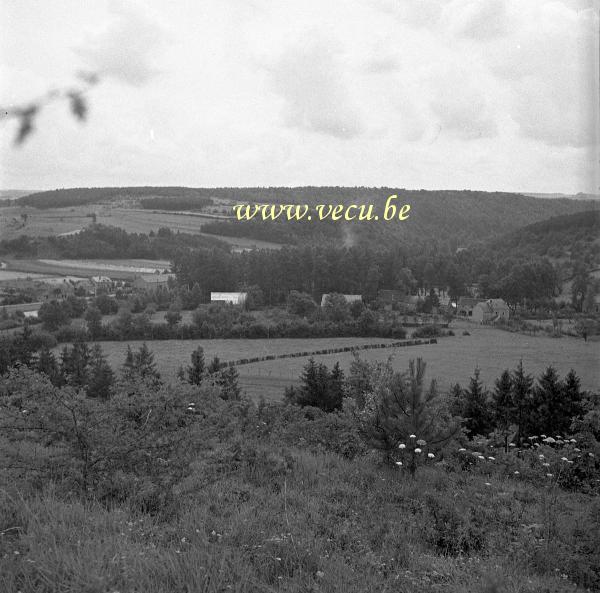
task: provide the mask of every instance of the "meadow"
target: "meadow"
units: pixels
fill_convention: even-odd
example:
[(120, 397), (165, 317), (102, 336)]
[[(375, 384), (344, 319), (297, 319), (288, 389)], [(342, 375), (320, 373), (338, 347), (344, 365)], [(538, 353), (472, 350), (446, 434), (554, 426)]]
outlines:
[[(360, 351), (361, 357), (367, 360), (383, 360), (392, 355), (394, 368), (405, 369), (410, 358), (422, 357), (428, 363), (428, 378), (437, 380), (440, 389), (446, 390), (454, 383), (467, 384), (476, 367), (480, 369), (481, 379), (489, 388), (505, 368), (514, 369), (521, 359), (526, 371), (537, 376), (552, 364), (562, 376), (573, 368), (581, 379), (583, 388), (596, 391), (600, 385), (600, 342), (588, 342), (570, 337), (554, 338), (542, 335), (529, 336), (462, 322), (452, 322), (451, 327), (457, 335), (439, 340), (437, 344), (422, 345), (403, 348)], [(216, 355), (223, 361), (235, 360), (243, 357), (290, 353), (373, 343), (386, 343), (394, 340), (366, 338), (292, 339), (149, 341), (148, 345), (154, 353), (159, 370), (167, 377), (174, 377), (179, 366), (189, 364), (191, 352), (199, 346), (203, 346), (207, 360)], [(263, 396), (267, 399), (280, 399), (285, 386), (296, 382), (307, 358), (290, 358), (239, 366), (240, 384), (251, 397)], [(102, 347), (113, 367), (118, 368), (124, 360), (127, 342), (101, 342)], [(344, 371), (348, 369), (353, 358), (351, 352), (315, 356), (316, 360), (331, 366), (339, 361)], [(461, 335), (466, 329), (471, 335)]]

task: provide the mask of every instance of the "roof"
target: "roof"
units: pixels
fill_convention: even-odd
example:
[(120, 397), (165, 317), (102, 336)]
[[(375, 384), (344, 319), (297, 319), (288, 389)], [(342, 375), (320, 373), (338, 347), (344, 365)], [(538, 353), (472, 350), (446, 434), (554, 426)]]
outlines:
[(483, 302), (483, 299), (478, 298), (466, 297), (460, 297), (457, 304), (458, 308), (465, 307), (467, 307), (472, 308), (478, 304), (478, 303)]
[[(352, 294), (342, 294), (342, 295), (346, 300), (349, 304), (350, 303), (358, 301), (362, 301), (362, 295)], [(321, 305), (322, 307), (325, 303), (326, 298), (331, 294), (335, 294), (333, 293), (326, 293), (322, 295)]]
[(492, 312), (495, 311), (508, 309), (508, 305), (506, 303), (503, 299), (489, 299), (479, 302), (478, 304)]
[(94, 283), (103, 283), (107, 282), (109, 283), (113, 281), (108, 277), (104, 276), (94, 276), (89, 279)]

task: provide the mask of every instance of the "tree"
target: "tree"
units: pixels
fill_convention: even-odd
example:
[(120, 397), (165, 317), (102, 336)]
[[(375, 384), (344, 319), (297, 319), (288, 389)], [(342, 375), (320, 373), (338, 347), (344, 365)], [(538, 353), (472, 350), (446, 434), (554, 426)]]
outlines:
[(50, 331), (55, 331), (60, 327), (68, 323), (69, 318), (62, 304), (55, 300), (51, 300), (42, 304), (38, 312), (38, 318), (42, 321), (44, 328)]
[(590, 282), (590, 278), (585, 265), (583, 262), (578, 262), (575, 266), (575, 271), (571, 288), (571, 295), (572, 303), (576, 311), (582, 311), (583, 306)]
[(382, 451), (387, 462), (392, 463), (399, 451), (408, 450), (407, 458), (404, 458), (411, 474), (415, 473), (420, 459), (426, 459), (423, 447), (428, 447), (432, 452), (440, 449), (460, 430), (460, 424), (451, 418), (447, 407), (438, 397), (435, 381), (431, 382), (429, 389), (425, 391), (424, 379), (426, 366), (421, 358), (410, 361), (408, 373), (399, 373), (394, 371), (390, 361), (371, 367), (372, 375), (368, 378), (373, 390), (366, 395), (364, 408), (356, 410), (356, 416), (361, 436), (368, 445)]
[(302, 384), (298, 387), (290, 387), (286, 389), (285, 399), (290, 403), (304, 407), (309, 406), (317, 407), (328, 413), (341, 408), (344, 395), (344, 376), (337, 362), (332, 372), (323, 363), (317, 363), (311, 357), (304, 367), (300, 380)]
[(188, 366), (187, 371), (188, 383), (196, 385), (200, 385), (206, 373), (205, 357), (203, 348), (200, 346), (194, 350), (191, 355), (191, 366)]
[(38, 372), (43, 373), (49, 378), (53, 385), (59, 386), (65, 382), (61, 374), (57, 360), (55, 356), (49, 348), (45, 346), (40, 351), (35, 366), (35, 368)]
[(513, 417), (513, 421), (517, 426), (517, 434), (516, 439), (518, 445), (529, 435), (530, 418), (529, 418), (532, 408), (532, 397), (533, 377), (524, 373), (522, 359), (517, 368), (512, 374), (512, 383)]
[(309, 294), (292, 290), (288, 296), (287, 307), (289, 312), (295, 315), (305, 317), (314, 312), (317, 307), (317, 305), (313, 299)]
[(505, 452), (508, 451), (509, 428), (513, 422), (515, 407), (513, 399), (513, 383), (511, 375), (509, 371), (505, 370), (499, 378), (495, 382), (494, 390), (492, 394), (491, 409), (494, 421), (497, 427), (504, 435), (504, 440)]
[(62, 351), (61, 356), (61, 372), (67, 384), (77, 388), (83, 388), (88, 384), (89, 378), (89, 371), (88, 367), (90, 360), (90, 351), (86, 342), (75, 342), (71, 348), (65, 346)]
[(333, 293), (327, 295), (324, 305), (324, 310), (327, 316), (331, 321), (338, 322), (342, 322), (348, 320), (349, 316), (350, 316), (349, 305), (343, 294)]
[(480, 372), (478, 368), (474, 371), (474, 376), (470, 378), (469, 387), (461, 391), (460, 399), (456, 404), (456, 410), (460, 416), (464, 419), (463, 424), (469, 437), (472, 438), (477, 435), (487, 436), (493, 429), (493, 421), (489, 410), (488, 397), (488, 393), (483, 387), (482, 383), (479, 378)]
[(177, 304), (173, 303), (169, 308), (164, 317), (166, 321), (170, 328), (174, 328), (176, 326), (181, 322), (182, 318), (181, 311), (181, 307)]
[(98, 308), (92, 305), (91, 305), (86, 309), (84, 317), (87, 324), (88, 332), (92, 340), (96, 339), (101, 335), (102, 329), (102, 314)]
[(87, 396), (102, 399), (109, 399), (112, 393), (112, 390), (115, 379), (114, 374), (104, 355), (100, 346), (97, 343), (91, 350), (89, 366), (89, 381), (87, 387)]

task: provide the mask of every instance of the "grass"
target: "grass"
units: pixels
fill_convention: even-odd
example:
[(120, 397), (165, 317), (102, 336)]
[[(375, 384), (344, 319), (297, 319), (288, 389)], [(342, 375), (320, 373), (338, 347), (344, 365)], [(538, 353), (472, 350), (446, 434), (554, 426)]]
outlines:
[(199, 463), (183, 488), (194, 495), (182, 496), (176, 512), (168, 517), (141, 515), (123, 505), (108, 509), (92, 502), (68, 501), (49, 492), (29, 497), (1, 494), (0, 589), (9, 593), (137, 591), (146, 593), (203, 591), (210, 592), (382, 592), (517, 593), (585, 591), (572, 582), (592, 586), (598, 576), (593, 553), (600, 531), (600, 506), (589, 497), (561, 492), (557, 497), (556, 532), (551, 541), (542, 539), (547, 498), (542, 490), (516, 480), (461, 473), (447, 473), (435, 467), (421, 469), (414, 480), (396, 469), (379, 468), (370, 457), (349, 461), (332, 454), (293, 449), (283, 452), (261, 450), (254, 460), (225, 466), (231, 457), (224, 443), (215, 449), (224, 470), (221, 479), (203, 487), (203, 465)]
[[(428, 377), (438, 380), (440, 388), (445, 390), (458, 381), (465, 386), (476, 367), (480, 368), (482, 381), (491, 389), (493, 382), (506, 368), (514, 369), (522, 358), (526, 372), (538, 375), (549, 365), (553, 365), (562, 376), (573, 368), (581, 379), (584, 389), (595, 390), (600, 386), (600, 344), (569, 337), (555, 338), (539, 335), (534, 337), (502, 331), (465, 322), (453, 322), (452, 326), (457, 336), (438, 340), (438, 344), (386, 350), (363, 351), (360, 356), (369, 360), (384, 359), (393, 353), (395, 368), (406, 369), (409, 358), (422, 357), (428, 362)], [(173, 377), (179, 366), (188, 364), (191, 352), (199, 345), (203, 347), (207, 358), (217, 355), (224, 361), (251, 356), (297, 352), (357, 344), (387, 342), (392, 340), (365, 338), (338, 338), (334, 339), (210, 340), (174, 341), (147, 341), (154, 354), (160, 370), (166, 377)], [(305, 357), (262, 362), (238, 367), (240, 382), (250, 396), (280, 399), (283, 393), (283, 387), (296, 381), (306, 361)], [(118, 368), (124, 360), (127, 344), (122, 342), (101, 342), (102, 347), (113, 367)], [(341, 353), (314, 357), (331, 366), (338, 360), (347, 371), (353, 355)], [(471, 335), (463, 337), (462, 332), (466, 327)]]

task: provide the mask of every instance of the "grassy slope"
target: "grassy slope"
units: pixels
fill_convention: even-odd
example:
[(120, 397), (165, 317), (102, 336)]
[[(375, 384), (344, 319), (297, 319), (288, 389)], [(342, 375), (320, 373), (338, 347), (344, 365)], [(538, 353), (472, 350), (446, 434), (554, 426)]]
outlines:
[(291, 448), (285, 456), (265, 450), (251, 463), (221, 465), (222, 476), (208, 485), (201, 463), (187, 482), (194, 494), (180, 500), (175, 516), (159, 518), (136, 514), (124, 506), (111, 509), (60, 500), (50, 494), (25, 500), (0, 494), (0, 590), (13, 593), (137, 591), (142, 592), (328, 592), (341, 591), (353, 593), (401, 591), (407, 593), (557, 592), (580, 591), (571, 580), (591, 587), (598, 577), (594, 556), (600, 532), (599, 500), (524, 483), (517, 479), (462, 473), (447, 473), (441, 468), (422, 468), (414, 481), (397, 469), (376, 468), (369, 457), (350, 462), (332, 454), (314, 454)]

